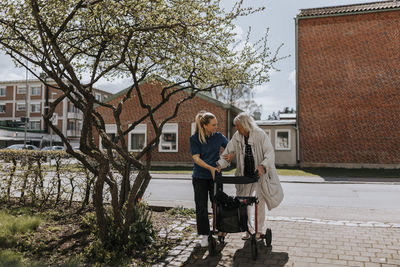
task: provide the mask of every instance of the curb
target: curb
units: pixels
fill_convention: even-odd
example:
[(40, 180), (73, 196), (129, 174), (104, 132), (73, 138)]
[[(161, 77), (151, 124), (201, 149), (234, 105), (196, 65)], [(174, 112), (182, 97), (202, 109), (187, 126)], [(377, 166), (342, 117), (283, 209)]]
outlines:
[[(400, 177), (398, 182), (392, 180), (397, 178), (387, 178), (391, 180), (382, 181), (376, 181), (376, 178), (370, 178), (374, 181), (368, 181), (368, 178), (356, 178), (352, 181), (351, 178), (342, 178), (328, 177), (328, 179), (338, 179), (332, 181), (326, 180), (321, 177), (306, 177), (302, 178), (286, 179), (284, 178), (279, 181), (282, 183), (291, 183), (314, 184), (379, 184), (396, 185), (400, 185)], [(170, 173), (166, 174), (161, 174), (157, 173), (156, 176), (152, 176), (151, 180), (152, 179), (167, 180), (165, 179), (172, 180), (182, 180), (189, 181), (193, 179), (190, 177), (166, 177), (169, 176), (173, 176), (175, 175)], [(314, 180), (318, 178), (320, 180)]]

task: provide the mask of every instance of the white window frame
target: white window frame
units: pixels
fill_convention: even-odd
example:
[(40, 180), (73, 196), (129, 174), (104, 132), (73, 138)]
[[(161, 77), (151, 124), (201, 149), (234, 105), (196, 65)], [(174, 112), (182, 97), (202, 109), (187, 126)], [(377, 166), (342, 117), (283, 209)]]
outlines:
[[(159, 148), (159, 152), (178, 152), (178, 147), (179, 141), (178, 143), (179, 138), (178, 129), (178, 123), (166, 123), (163, 128), (162, 133), (160, 137)], [(174, 150), (166, 150), (162, 149), (162, 140), (163, 134), (167, 134), (165, 133), (175, 133), (176, 135), (176, 149)]]
[[(31, 96), (40, 96), (41, 94), (41, 89), (42, 89), (40, 85), (35, 85), (37, 86), (31, 86), (30, 89)], [(36, 92), (35, 94), (33, 90), (34, 89), (38, 89), (38, 93)]]
[[(115, 134), (116, 136), (117, 132), (117, 128), (116, 124), (105, 124), (105, 132), (108, 134)], [(99, 136), (99, 143), (100, 149), (104, 149), (102, 145), (102, 139), (100, 135)], [(79, 127), (82, 128), (82, 125), (79, 121), (78, 124), (78, 128), (80, 131)]]
[[(0, 87), (0, 97), (6, 97), (6, 90), (7, 92), (6, 88), (7, 87)], [(3, 93), (4, 91), (4, 95)]]
[(145, 135), (144, 142), (144, 146), (142, 147), (146, 147), (147, 145), (147, 124), (138, 124), (133, 130), (129, 132), (128, 137), (128, 151), (137, 152), (143, 151), (140, 149), (132, 149), (131, 146), (132, 144), (131, 137), (132, 139), (131, 135), (136, 134), (143, 134)]
[[(25, 111), (26, 109), (26, 104), (24, 103), (16, 103), (16, 110), (19, 111)], [(19, 108), (20, 105), (23, 105), (24, 107), (24, 109)]]
[(197, 123), (193, 122), (191, 124), (191, 135), (194, 135), (195, 133), (196, 128), (196, 124)]
[[(41, 121), (39, 120), (30, 120), (29, 123), (29, 129), (34, 130), (40, 130), (41, 128)], [(38, 128), (34, 128), (30, 127), (32, 126), (32, 123), (38, 124), (39, 126)]]
[(26, 92), (26, 86), (17, 86), (17, 94), (26, 94), (27, 90)]
[[(291, 150), (291, 136), (290, 129), (279, 129), (275, 130), (275, 150), (284, 150), (286, 151)], [(280, 133), (281, 132), (287, 132), (288, 134), (288, 148), (280, 147), (278, 144), (278, 133)]]
[(0, 112), (1, 114), (6, 113), (6, 104), (0, 104), (0, 106), (3, 106), (4, 107), (4, 111), (1, 111), (0, 109)]
[[(41, 113), (41, 104), (39, 103), (31, 103), (30, 106), (30, 112), (33, 113)], [(36, 107), (34, 111), (32, 107), (34, 106), (39, 108), (36, 110)]]

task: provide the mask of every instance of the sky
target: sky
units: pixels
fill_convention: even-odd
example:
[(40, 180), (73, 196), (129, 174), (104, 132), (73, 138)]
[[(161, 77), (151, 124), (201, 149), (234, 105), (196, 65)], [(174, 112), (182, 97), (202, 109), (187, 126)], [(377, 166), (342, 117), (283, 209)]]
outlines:
[[(254, 7), (265, 6), (266, 8), (263, 12), (239, 19), (236, 24), (238, 33), (242, 32), (241, 38), (245, 38), (248, 27), (252, 27), (252, 40), (254, 41), (260, 38), (265, 32), (268, 27), (269, 31), (268, 43), (271, 51), (275, 51), (282, 43), (284, 44), (280, 51), (279, 56), (290, 56), (278, 62), (275, 66), (280, 71), (273, 71), (270, 75), (270, 82), (264, 85), (255, 88), (255, 101), (262, 106), (262, 119), (267, 119), (268, 115), (283, 109), (285, 107), (296, 108), (295, 73), (295, 23), (294, 19), (301, 9), (353, 4), (373, 2), (377, 0), (244, 0), (245, 3)], [(0, 53), (0, 81), (25, 79), (26, 75), (25, 70), (16, 68), (10, 58), (2, 53)], [(97, 88), (116, 92), (130, 85), (130, 80), (126, 79), (110, 82), (103, 80), (96, 84)], [(234, 0), (223, 0), (223, 7), (228, 8)]]

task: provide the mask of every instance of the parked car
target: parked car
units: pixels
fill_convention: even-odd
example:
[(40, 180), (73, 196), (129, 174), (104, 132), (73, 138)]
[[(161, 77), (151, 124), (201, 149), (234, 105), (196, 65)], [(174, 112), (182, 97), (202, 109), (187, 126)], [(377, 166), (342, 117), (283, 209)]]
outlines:
[(27, 144), (24, 148), (24, 144), (13, 144), (15, 145), (11, 145), (6, 148), (7, 149), (22, 150), (22, 149), (33, 150), (38, 150), (38, 147), (37, 147), (33, 145), (29, 145)]
[(64, 150), (66, 149), (62, 146), (48, 146), (44, 147), (40, 150), (49, 151), (55, 151)]

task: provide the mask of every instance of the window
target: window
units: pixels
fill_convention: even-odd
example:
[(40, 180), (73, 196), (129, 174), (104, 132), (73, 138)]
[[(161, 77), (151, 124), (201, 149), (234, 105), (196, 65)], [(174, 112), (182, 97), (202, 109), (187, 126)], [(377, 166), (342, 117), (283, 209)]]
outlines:
[(130, 152), (131, 151), (141, 151), (147, 144), (147, 125), (145, 124), (139, 124), (130, 132), (129, 137), (129, 141), (128, 143)]
[(101, 101), (101, 94), (96, 93), (95, 95), (95, 99), (98, 101)]
[(17, 94), (26, 94), (26, 87), (24, 86), (18, 86), (17, 90)]
[(17, 103), (17, 111), (25, 111), (26, 107), (25, 103)]
[(31, 104), (31, 112), (34, 113), (39, 113), (41, 112), (40, 109), (41, 106), (40, 103), (34, 103), (36, 104)]
[(5, 87), (1, 87), (0, 90), (0, 95), (1, 97), (5, 97), (6, 95), (6, 88)]
[(290, 150), (290, 131), (288, 130), (276, 130), (275, 135), (275, 146), (276, 150)]
[(33, 130), (40, 130), (40, 123), (41, 125), (40, 121), (30, 121), (29, 124), (29, 128)]
[(171, 124), (166, 124), (164, 125), (160, 139), (159, 148), (159, 152), (178, 152), (178, 124), (174, 123), (169, 123)]
[(69, 121), (67, 126), (67, 130), (71, 130), (74, 131), (75, 129), (75, 122), (73, 121)]
[(37, 96), (41, 95), (41, 86), (32, 86), (31, 89), (31, 95), (33, 96)]
[(6, 111), (6, 105), (2, 105), (4, 104), (0, 105), (0, 113), (5, 113)]
[(68, 106), (68, 112), (75, 112), (76, 110), (75, 106), (71, 103), (69, 101)]

